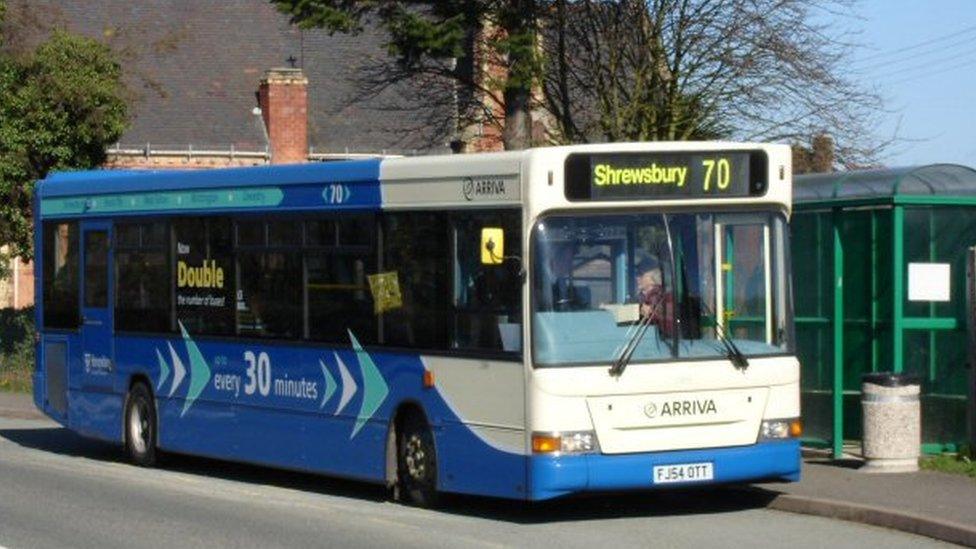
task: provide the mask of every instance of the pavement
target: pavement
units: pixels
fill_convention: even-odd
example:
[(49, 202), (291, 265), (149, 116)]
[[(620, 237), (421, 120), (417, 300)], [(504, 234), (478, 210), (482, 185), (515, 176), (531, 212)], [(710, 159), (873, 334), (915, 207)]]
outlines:
[[(852, 447), (842, 460), (832, 460), (828, 454), (805, 450), (801, 482), (793, 483), (755, 485), (743, 489), (764, 494), (767, 507), (776, 510), (824, 517), (872, 525), (924, 536), (947, 542), (976, 547), (976, 481), (964, 476), (928, 471), (909, 473), (868, 473), (858, 470), (863, 462)], [(34, 407), (31, 395), (0, 392), (0, 416), (21, 419), (41, 419), (45, 417)]]
[(763, 485), (757, 489), (776, 492), (768, 506), (777, 510), (816, 515), (894, 529), (976, 548), (976, 480), (964, 476), (930, 471), (920, 471), (912, 473), (867, 473), (859, 469), (864, 462), (857, 453), (859, 448), (848, 453), (840, 460), (832, 460), (828, 454), (805, 450), (801, 482), (787, 484)]
[(47, 418), (34, 406), (33, 399), (31, 394), (14, 393), (0, 391), (0, 416), (5, 417), (19, 419), (43, 419)]

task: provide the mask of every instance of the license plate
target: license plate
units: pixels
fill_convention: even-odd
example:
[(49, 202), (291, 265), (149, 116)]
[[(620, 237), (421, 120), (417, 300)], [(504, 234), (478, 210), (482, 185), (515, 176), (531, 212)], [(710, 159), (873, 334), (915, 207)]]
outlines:
[(698, 482), (714, 480), (713, 464), (709, 462), (704, 463), (695, 463), (653, 466), (653, 484), (687, 482)]

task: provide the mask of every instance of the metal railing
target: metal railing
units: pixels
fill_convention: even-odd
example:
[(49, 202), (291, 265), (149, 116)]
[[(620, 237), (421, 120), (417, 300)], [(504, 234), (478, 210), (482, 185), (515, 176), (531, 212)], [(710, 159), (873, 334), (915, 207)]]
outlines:
[(188, 159), (204, 157), (212, 158), (247, 159), (257, 159), (270, 160), (270, 150), (266, 147), (262, 150), (238, 150), (233, 144), (226, 148), (209, 147), (205, 148), (195, 148), (193, 144), (188, 144), (183, 148), (176, 146), (155, 148), (150, 142), (140, 147), (123, 146), (118, 143), (105, 151), (110, 156), (124, 156), (133, 157), (140, 156), (145, 158), (156, 157), (184, 157)]

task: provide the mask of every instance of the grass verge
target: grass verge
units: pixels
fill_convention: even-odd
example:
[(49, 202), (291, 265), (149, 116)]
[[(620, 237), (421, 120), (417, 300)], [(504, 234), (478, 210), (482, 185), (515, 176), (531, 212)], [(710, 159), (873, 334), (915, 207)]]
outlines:
[(919, 462), (922, 469), (967, 476), (976, 480), (976, 462), (965, 455), (959, 454), (941, 454), (935, 456), (924, 458)]

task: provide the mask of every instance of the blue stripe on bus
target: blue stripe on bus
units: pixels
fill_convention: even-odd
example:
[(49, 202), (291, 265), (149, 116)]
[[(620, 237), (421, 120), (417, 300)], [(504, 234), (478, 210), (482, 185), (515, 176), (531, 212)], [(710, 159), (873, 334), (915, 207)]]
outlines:
[[(432, 426), (439, 462), (439, 487), (445, 491), (525, 499), (526, 456), (495, 449), (469, 429), (436, 389), (423, 389), (422, 380), (425, 368), (418, 354), (369, 351), (351, 341), (345, 345), (310, 347), (173, 337), (116, 336), (114, 389), (104, 390), (104, 372), (86, 371), (79, 357), (72, 357), (73, 385), (69, 393), (68, 426), (86, 436), (121, 442), (122, 411), (128, 379), (144, 374), (156, 396), (160, 424), (159, 447), (182, 453), (311, 471), (375, 482), (385, 482), (385, 451), (390, 420), (402, 403), (415, 402), (423, 408)], [(267, 359), (272, 376), (267, 384), (256, 381), (251, 395), (246, 394), (248, 351), (254, 359), (256, 376), (260, 374), (257, 363)], [(54, 418), (50, 406), (41, 407)], [(43, 372), (36, 379), (43, 384)]]
[[(529, 459), (530, 499), (548, 499), (582, 491), (609, 491), (669, 488), (694, 485), (774, 480), (797, 481), (800, 475), (800, 445), (798, 439), (763, 443), (738, 447), (612, 455), (549, 456), (534, 456)], [(670, 483), (655, 486), (652, 475), (653, 466), (688, 464), (693, 463), (713, 463), (714, 479), (706, 482)]]
[(379, 173), (380, 159), (329, 163), (225, 169), (202, 171), (157, 171), (116, 173), (108, 170), (57, 173), (38, 183), (36, 194), (40, 218), (121, 215), (147, 215), (172, 213), (245, 212), (252, 211), (264, 213), (270, 208), (280, 211), (311, 210), (378, 209), (381, 204)]
[[(179, 338), (118, 336), (116, 340), (117, 372), (114, 392), (96, 391), (89, 374), (73, 375), (67, 425), (82, 434), (108, 440), (121, 441), (122, 410), (127, 379), (145, 374), (156, 392), (160, 421), (159, 443), (162, 448), (190, 454), (311, 471), (375, 482), (385, 481), (385, 451), (390, 421), (401, 403), (414, 402), (422, 406), (432, 426), (439, 462), (439, 488), (444, 491), (520, 499), (542, 500), (585, 491), (637, 490), (679, 486), (674, 483), (656, 487), (651, 478), (654, 465), (712, 462), (715, 483), (800, 479), (800, 450), (798, 441), (769, 442), (742, 447), (613, 455), (531, 456), (498, 450), (477, 436), (448, 405), (437, 389), (422, 388), (423, 363), (418, 355), (409, 353), (373, 352), (351, 344), (343, 346), (299, 347), (202, 340), (193, 343), (209, 367), (195, 366), (189, 341)], [(250, 396), (244, 394), (246, 364), (242, 356), (249, 350), (257, 359), (266, 352), (273, 372), (268, 397), (261, 397), (259, 385)], [(276, 395), (275, 379), (316, 382), (315, 398), (299, 398)], [(216, 378), (228, 374), (240, 376), (237, 386)], [(356, 387), (343, 405), (341, 396), (350, 381)], [(205, 387), (192, 401), (191, 387)], [(74, 363), (72, 372), (84, 372), (83, 364)], [(44, 372), (37, 374), (38, 388), (43, 387)], [(362, 363), (360, 353), (365, 353), (372, 365)], [(49, 405), (41, 408), (53, 415)]]

